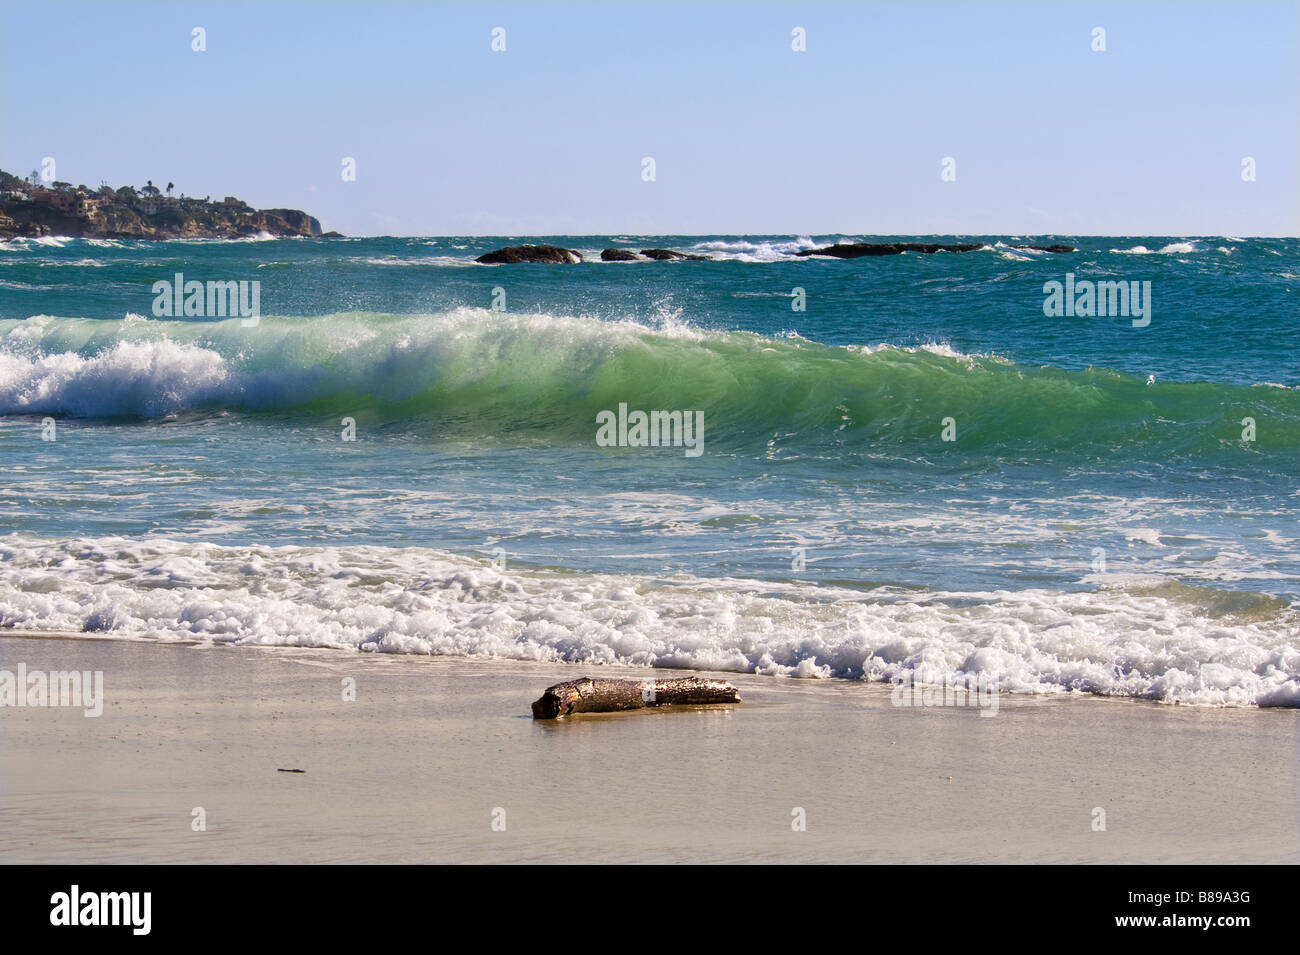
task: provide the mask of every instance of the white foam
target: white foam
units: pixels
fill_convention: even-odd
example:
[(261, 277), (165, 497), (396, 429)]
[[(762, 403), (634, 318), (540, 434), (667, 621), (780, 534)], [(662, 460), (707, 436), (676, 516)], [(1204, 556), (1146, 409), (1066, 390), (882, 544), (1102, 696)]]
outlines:
[(887, 680), (924, 669), (928, 678), (983, 676), (1008, 692), (1044, 694), (1080, 692), (1209, 705), (1300, 705), (1300, 652), (1295, 609), (1261, 620), (1210, 619), (1194, 604), (1139, 589), (1064, 593), (1044, 590), (919, 594), (883, 588), (867, 591), (733, 579), (661, 578), (494, 569), (486, 562), (430, 550), (375, 547), (229, 547), (159, 539), (104, 538), (49, 542), (14, 535), (0, 541), (0, 628), (92, 630), (116, 637), (411, 653), (751, 672), (794, 677)]
[(1033, 261), (1036, 257), (1040, 257), (1050, 254), (1038, 249), (1033, 249), (1022, 246), (1011, 246), (1000, 240), (991, 245), (982, 245), (980, 251), (993, 251), (1000, 257), (1010, 261)]
[(119, 342), (101, 353), (88, 358), (69, 352), (30, 358), (0, 351), (0, 414), (51, 413), (79, 416), (110, 416), (139, 415), (155, 417), (186, 410), (224, 395), (231, 380), (231, 372), (221, 354), (192, 345), (169, 342)]
[(714, 240), (699, 242), (692, 246), (690, 252), (697, 254), (707, 254), (718, 260), (727, 260), (756, 263), (778, 261), (793, 257), (799, 251), (816, 247), (816, 243), (808, 236), (800, 236), (791, 240), (753, 241), (740, 239), (736, 240)]
[(1123, 528), (1122, 532), (1126, 540), (1139, 541), (1154, 547), (1158, 547), (1163, 546), (1161, 542), (1161, 534), (1158, 529), (1150, 528), (1139, 528)]
[(421, 393), (436, 379), (446, 386), (496, 373), (513, 374), (514, 365), (477, 360), (481, 356), (524, 355), (535, 365), (528, 374), (540, 374), (540, 362), (549, 359), (556, 374), (567, 368), (576, 376), (611, 351), (651, 335), (690, 341), (727, 335), (695, 328), (667, 309), (655, 327), (628, 320), (496, 312), (479, 308), (460, 308), (439, 315), (377, 316), (362, 313), (325, 316), (306, 322), (264, 316), (255, 330), (243, 327), (239, 318), (215, 322), (156, 321), (130, 315), (120, 323), (38, 316), (22, 321), (0, 320), (0, 414), (62, 414), (90, 417), (170, 415), (211, 405), (249, 410), (293, 407), (332, 393), (366, 393), (382, 400), (405, 400)]
[(853, 345), (843, 346), (846, 351), (869, 355), (884, 352), (895, 351), (913, 354), (924, 352), (938, 356), (970, 362), (985, 360), (999, 363), (1010, 364), (1010, 360), (993, 353), (966, 353), (954, 348), (946, 342), (930, 342), (915, 346), (903, 346), (881, 343), (874, 345)]
[(395, 256), (386, 257), (352, 257), (348, 261), (377, 266), (394, 267), (431, 266), (454, 267), (463, 267), (478, 264), (471, 259), (460, 258), (452, 256), (422, 256), (403, 258)]
[(15, 237), (11, 239), (0, 241), (0, 246), (7, 251), (15, 251), (33, 246), (39, 246), (57, 248), (63, 248), (69, 242), (76, 241), (73, 237), (65, 236), (43, 236), (41, 237)]
[(1195, 244), (1191, 242), (1176, 242), (1165, 245), (1158, 250), (1152, 250), (1140, 244), (1127, 249), (1111, 249), (1111, 253), (1144, 255), (1151, 254), (1181, 254), (1199, 251)]
[(0, 288), (5, 288), (14, 290), (31, 291), (45, 291), (54, 290), (56, 286), (35, 284), (4, 280), (0, 280)]

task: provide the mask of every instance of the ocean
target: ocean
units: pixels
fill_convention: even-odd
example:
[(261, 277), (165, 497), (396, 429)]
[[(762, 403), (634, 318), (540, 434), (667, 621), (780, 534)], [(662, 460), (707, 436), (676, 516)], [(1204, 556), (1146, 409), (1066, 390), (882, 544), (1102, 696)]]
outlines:
[[(49, 238), (0, 244), (0, 629), (91, 632), (109, 637), (505, 658), (591, 665), (610, 663), (864, 681), (988, 679), (1006, 693), (1103, 695), (1212, 706), (1300, 706), (1300, 240), (1223, 237), (956, 237), (979, 251), (840, 259), (795, 257), (802, 250), (860, 235), (369, 238), (154, 242)], [(156, 283), (183, 280), (260, 283), (258, 318), (158, 314)], [(1046, 284), (1124, 282), (1146, 312), (1095, 314), (1048, 314)], [(581, 250), (578, 265), (476, 265), (477, 254), (529, 241)], [(676, 249), (715, 261), (599, 262), (609, 247)], [(1062, 255), (1014, 247), (1027, 243), (1077, 246)], [(651, 446), (639, 411), (663, 440)]]

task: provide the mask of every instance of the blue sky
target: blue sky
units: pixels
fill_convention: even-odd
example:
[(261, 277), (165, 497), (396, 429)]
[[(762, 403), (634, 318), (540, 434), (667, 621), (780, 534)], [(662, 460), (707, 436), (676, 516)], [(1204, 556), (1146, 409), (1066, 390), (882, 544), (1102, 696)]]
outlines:
[[(301, 207), (346, 234), (992, 233), (1300, 235), (1300, 165), (1297, 106), (1300, 95), (1300, 5), (1291, 2), (981, 3), (709, 3), (705, 2), (493, 3), (338, 2), (72, 3), (0, 0), (0, 167), (23, 176), (52, 155), (60, 179), (91, 185), (173, 181), (189, 195), (235, 195), (259, 207)], [(791, 51), (792, 28), (806, 29), (807, 52)], [(492, 28), (506, 28), (506, 52), (491, 51)], [(342, 158), (356, 158), (356, 182), (341, 181)], [(191, 50), (193, 27), (206, 30), (206, 52)], [(943, 158), (956, 159), (956, 181), (941, 181)], [(1241, 162), (1255, 159), (1257, 181), (1242, 182)], [(1090, 49), (1097, 26), (1106, 29), (1106, 52)], [(645, 156), (655, 158), (656, 181), (641, 179)]]

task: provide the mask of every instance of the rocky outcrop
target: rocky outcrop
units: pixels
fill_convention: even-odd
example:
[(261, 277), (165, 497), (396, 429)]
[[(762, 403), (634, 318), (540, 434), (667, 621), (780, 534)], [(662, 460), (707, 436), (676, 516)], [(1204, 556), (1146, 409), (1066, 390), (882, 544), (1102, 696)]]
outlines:
[(291, 209), (256, 210), (231, 196), (221, 202), (164, 196), (157, 189), (138, 193), (128, 187), (117, 191), (105, 187), (98, 191), (57, 182), (51, 189), (0, 172), (0, 239), (57, 235), (86, 238), (139, 239), (158, 240), (184, 238), (238, 238), (267, 234), (277, 237), (301, 236), (314, 237), (323, 234), (319, 221), (303, 211)]
[[(846, 259), (871, 256), (881, 256), (896, 255), (906, 252), (929, 254), (940, 252), (966, 252), (978, 250), (985, 247), (983, 244), (906, 243), (843, 243), (816, 249), (801, 250), (795, 254), (800, 257), (825, 256)], [(1057, 253), (1077, 251), (1072, 247), (1064, 245), (1041, 246), (1012, 246), (1012, 247)]]
[(260, 218), (273, 227), (260, 230), (280, 234), (312, 236), (320, 236), (322, 231), (319, 221), (313, 217), (299, 210), (287, 209), (269, 209), (252, 214)]
[(601, 252), (601, 260), (606, 262), (617, 261), (640, 261), (642, 258), (632, 251), (608, 248)]
[(691, 254), (686, 254), (666, 249), (645, 249), (641, 251), (641, 255), (654, 260), (681, 260), (704, 261), (712, 261), (711, 257), (703, 255)]
[(582, 261), (582, 256), (578, 252), (551, 245), (522, 245), (505, 247), (480, 255), (475, 261), (482, 264), (514, 264), (525, 263), (574, 264)]

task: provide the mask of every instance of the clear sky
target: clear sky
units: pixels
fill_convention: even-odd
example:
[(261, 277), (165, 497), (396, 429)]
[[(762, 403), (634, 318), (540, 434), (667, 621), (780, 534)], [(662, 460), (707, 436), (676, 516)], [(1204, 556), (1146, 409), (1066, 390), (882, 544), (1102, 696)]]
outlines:
[[(1300, 5), (1292, 0), (1219, 2), (903, 2), (710, 3), (703, 0), (586, 3), (352, 2), (155, 3), (0, 0), (0, 167), (23, 176), (52, 156), (60, 179), (92, 186), (175, 182), (179, 194), (239, 197), (258, 207), (299, 207), (346, 234), (988, 233), (1300, 235)], [(1242, 182), (1242, 158), (1255, 159), (1257, 181)], [(506, 51), (491, 50), (493, 27), (505, 28)], [(343, 158), (356, 159), (356, 181), (341, 180)], [(792, 51), (793, 28), (806, 30), (806, 52)], [(943, 158), (955, 158), (956, 181), (941, 180)], [(1106, 52), (1092, 51), (1094, 27), (1105, 28)], [(191, 50), (194, 27), (206, 30), (206, 51)], [(642, 180), (642, 159), (654, 157), (656, 181)]]

